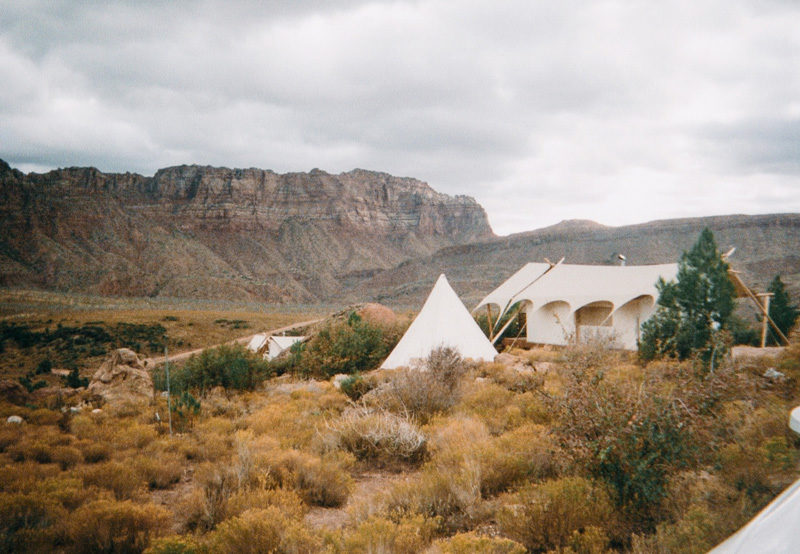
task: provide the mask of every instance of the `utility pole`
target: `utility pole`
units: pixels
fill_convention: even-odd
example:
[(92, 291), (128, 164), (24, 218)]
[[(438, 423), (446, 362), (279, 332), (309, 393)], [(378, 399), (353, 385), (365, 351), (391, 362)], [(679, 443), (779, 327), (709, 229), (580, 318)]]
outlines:
[(170, 437), (173, 433), (172, 424), (171, 401), (170, 381), (169, 368), (168, 353), (167, 346), (165, 343), (165, 371), (167, 391), (168, 409), (168, 416)]

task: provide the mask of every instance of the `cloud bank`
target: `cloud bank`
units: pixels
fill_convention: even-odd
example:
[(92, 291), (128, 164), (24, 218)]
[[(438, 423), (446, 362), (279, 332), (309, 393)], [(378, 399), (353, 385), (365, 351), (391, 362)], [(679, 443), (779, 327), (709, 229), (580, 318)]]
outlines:
[(486, 207), (495, 231), (502, 234), (545, 226), (563, 219), (584, 218), (615, 225), (668, 217), (800, 211), (800, 5), (791, 1), (547, 2), (362, 1), (318, 2), (24, 2), (0, 1), (0, 71), (6, 77), (0, 91), (0, 156), (19, 169), (40, 171), (60, 166), (93, 165), (105, 171), (136, 171), (149, 175), (162, 166), (191, 163), (305, 172), (315, 166), (334, 173), (360, 167), (421, 178), (443, 193), (472, 195)]

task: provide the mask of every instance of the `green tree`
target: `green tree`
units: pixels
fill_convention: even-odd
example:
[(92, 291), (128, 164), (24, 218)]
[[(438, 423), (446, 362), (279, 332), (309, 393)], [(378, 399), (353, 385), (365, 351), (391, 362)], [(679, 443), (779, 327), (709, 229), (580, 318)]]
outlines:
[(677, 280), (668, 282), (660, 278), (657, 287), (659, 292), (658, 307), (655, 314), (642, 326), (642, 337), (639, 348), (640, 357), (645, 361), (666, 356), (682, 359), (698, 354), (705, 363), (709, 363), (716, 354), (720, 354), (720, 336), (718, 330), (727, 328), (734, 308), (734, 287), (728, 276), (728, 265), (723, 259), (710, 230), (706, 227), (690, 251), (684, 252), (680, 259)]
[[(786, 290), (785, 285), (780, 278), (780, 275), (776, 275), (768, 287), (768, 292), (772, 292), (773, 296), (770, 303), (769, 312), (770, 317), (784, 335), (788, 335), (800, 315), (797, 304), (791, 304), (790, 296)], [(770, 344), (779, 344), (774, 332), (771, 328), (770, 330), (769, 339)]]

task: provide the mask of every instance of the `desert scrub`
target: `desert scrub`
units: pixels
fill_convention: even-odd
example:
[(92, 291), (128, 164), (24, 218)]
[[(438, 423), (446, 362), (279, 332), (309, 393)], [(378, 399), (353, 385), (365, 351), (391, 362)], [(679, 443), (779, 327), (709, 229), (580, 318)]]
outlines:
[(538, 484), (528, 484), (509, 496), (496, 516), (502, 534), (521, 543), (532, 552), (545, 552), (549, 550), (592, 542), (603, 548), (607, 547), (609, 541), (606, 533), (608, 529), (613, 529), (614, 510), (608, 494), (603, 486), (579, 477), (567, 477)]
[(61, 534), (60, 523), (66, 519), (67, 511), (54, 499), (45, 494), (35, 493), (0, 493), (0, 548), (3, 552), (46, 551), (49, 547)]
[(448, 411), (459, 399), (461, 381), (467, 370), (467, 365), (453, 348), (437, 348), (424, 360), (414, 368), (398, 369), (391, 373), (387, 380), (364, 397), (365, 403), (399, 414), (409, 414), (420, 424), (426, 424), (434, 415)]
[(331, 553), (342, 554), (353, 552), (390, 552), (394, 554), (416, 554), (422, 551), (435, 537), (438, 526), (437, 521), (421, 516), (416, 516), (394, 519), (372, 516), (358, 525), (353, 529), (342, 533), (331, 540)]
[(94, 486), (111, 491), (117, 500), (124, 500), (134, 498), (144, 489), (145, 481), (129, 464), (115, 461), (109, 461), (83, 467), (78, 469), (85, 486)]
[(79, 552), (140, 552), (148, 546), (152, 537), (164, 534), (171, 514), (165, 508), (152, 504), (137, 504), (131, 501), (97, 500), (78, 508), (69, 519), (67, 526), (67, 535), (74, 551)]
[(391, 464), (399, 461), (415, 463), (424, 459), (427, 449), (427, 439), (410, 418), (361, 405), (349, 408), (337, 419), (328, 423), (324, 441), (329, 449), (341, 448), (354, 454), (358, 459), (380, 464)]
[(318, 552), (321, 547), (320, 539), (311, 534), (303, 525), (302, 521), (288, 517), (275, 506), (265, 508), (249, 510), (220, 524), (205, 540), (211, 552), (238, 554), (258, 554), (266, 552), (289, 552), (302, 554)]
[(470, 531), (470, 533), (460, 533), (448, 538), (436, 540), (425, 552), (425, 554), (526, 554), (526, 549), (520, 544), (507, 538), (482, 536)]
[(176, 483), (181, 479), (185, 466), (185, 459), (177, 453), (169, 453), (155, 452), (150, 454), (135, 457), (131, 462), (137, 472), (151, 490), (158, 489), (165, 489)]
[(295, 489), (305, 502), (311, 505), (327, 507), (338, 507), (346, 502), (353, 484), (350, 476), (345, 468), (341, 464), (306, 453), (295, 450), (288, 451), (274, 451), (260, 456), (258, 460), (259, 466), (264, 468), (268, 477), (277, 486)]

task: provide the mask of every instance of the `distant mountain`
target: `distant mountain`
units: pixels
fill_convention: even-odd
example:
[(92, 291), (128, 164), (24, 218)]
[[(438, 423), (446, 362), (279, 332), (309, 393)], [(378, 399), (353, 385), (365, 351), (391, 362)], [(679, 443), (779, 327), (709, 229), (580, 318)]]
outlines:
[(0, 286), (35, 287), (54, 290), (110, 295), (261, 300), (271, 302), (318, 302), (332, 297), (372, 276), (412, 258), (428, 256), (444, 247), (494, 238), (483, 208), (470, 197), (441, 195), (419, 180), (357, 169), (337, 176), (315, 169), (308, 173), (279, 174), (266, 170), (184, 166), (161, 169), (152, 178), (130, 173), (104, 173), (94, 168), (65, 168), (42, 174), (24, 174), (0, 160)]
[(627, 257), (627, 264), (634, 265), (676, 262), (683, 251), (688, 250), (706, 225), (713, 231), (719, 247), (726, 251), (734, 245), (737, 249), (730, 259), (731, 265), (742, 273), (746, 281), (763, 290), (775, 274), (780, 274), (796, 298), (800, 295), (800, 213), (752, 216), (738, 215), (656, 221), (632, 226), (608, 227), (589, 221), (565, 221), (547, 228), (469, 244), (444, 248), (432, 255), (402, 263), (397, 267), (377, 274), (351, 290), (343, 301), (352, 298), (368, 299), (396, 305), (416, 306), (420, 304), (440, 273), (445, 273), (455, 289), (471, 308), (486, 294), (529, 261), (543, 261), (547, 258), (555, 262), (565, 256), (565, 263), (596, 264), (615, 264), (619, 253)]

